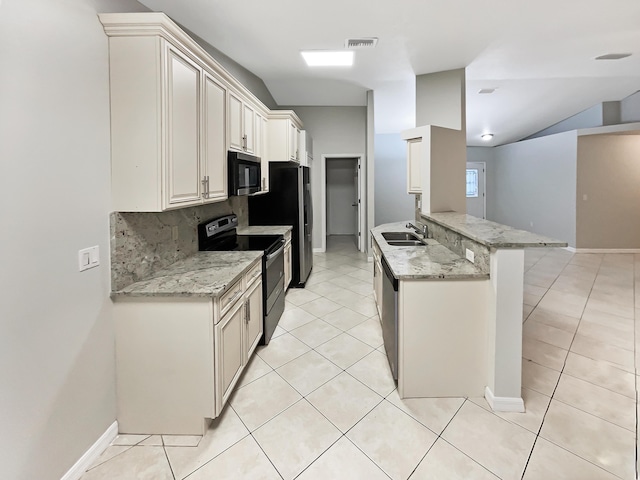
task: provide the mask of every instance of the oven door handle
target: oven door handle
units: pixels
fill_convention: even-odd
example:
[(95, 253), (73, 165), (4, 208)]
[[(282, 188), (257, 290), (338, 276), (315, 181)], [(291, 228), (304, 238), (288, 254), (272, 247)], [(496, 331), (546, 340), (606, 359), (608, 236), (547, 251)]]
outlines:
[(283, 243), (281, 247), (280, 247), (274, 252), (268, 255), (267, 254), (266, 261), (268, 262), (282, 253), (284, 249), (284, 245)]

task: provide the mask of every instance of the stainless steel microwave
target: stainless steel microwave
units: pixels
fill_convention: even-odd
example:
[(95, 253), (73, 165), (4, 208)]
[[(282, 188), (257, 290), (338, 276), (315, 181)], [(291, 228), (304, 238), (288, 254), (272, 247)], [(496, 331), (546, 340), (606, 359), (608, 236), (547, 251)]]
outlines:
[(228, 151), (228, 192), (229, 196), (236, 195), (236, 196), (253, 194), (261, 191), (262, 176), (261, 173), (261, 161), (258, 157), (241, 152)]

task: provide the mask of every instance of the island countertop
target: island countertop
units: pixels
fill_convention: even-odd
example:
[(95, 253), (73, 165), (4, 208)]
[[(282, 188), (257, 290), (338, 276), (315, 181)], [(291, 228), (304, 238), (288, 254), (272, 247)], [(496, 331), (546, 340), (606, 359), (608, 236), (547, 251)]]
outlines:
[(450, 229), (479, 243), (491, 248), (560, 247), (567, 247), (567, 243), (559, 240), (497, 223), (469, 215), (456, 212), (442, 212), (426, 215), (422, 214), (423, 218)]
[(371, 233), (393, 273), (396, 278), (401, 280), (416, 279), (450, 279), (454, 280), (465, 279), (485, 279), (489, 277), (489, 272), (484, 272), (472, 263), (453, 252), (433, 239), (424, 239), (426, 246), (390, 246), (381, 234), (385, 232), (415, 232), (405, 226), (409, 222), (398, 222), (377, 226), (372, 229)]
[(154, 297), (161, 296), (184, 297), (217, 297), (226, 291), (228, 287), (235, 283), (254, 262), (262, 257), (263, 251), (229, 251), (207, 252), (203, 251), (185, 259), (178, 261), (147, 279), (136, 282), (120, 290), (112, 292), (111, 297)]

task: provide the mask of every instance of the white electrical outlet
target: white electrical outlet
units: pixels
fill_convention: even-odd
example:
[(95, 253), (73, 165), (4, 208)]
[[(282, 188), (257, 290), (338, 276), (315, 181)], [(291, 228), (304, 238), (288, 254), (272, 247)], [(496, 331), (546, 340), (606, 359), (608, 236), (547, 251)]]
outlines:
[(473, 263), (474, 263), (474, 259), (475, 257), (474, 252), (468, 249), (465, 249), (465, 251), (466, 259)]
[(100, 263), (99, 254), (99, 246), (96, 246), (84, 249), (83, 249), (78, 252), (79, 270), (81, 272), (91, 268), (97, 267)]

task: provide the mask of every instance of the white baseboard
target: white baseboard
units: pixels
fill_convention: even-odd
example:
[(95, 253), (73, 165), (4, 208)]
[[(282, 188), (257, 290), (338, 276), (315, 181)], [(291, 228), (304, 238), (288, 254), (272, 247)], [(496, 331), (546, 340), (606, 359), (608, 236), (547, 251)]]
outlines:
[(325, 249), (321, 248), (313, 248), (313, 253), (324, 253), (325, 251)]
[(574, 250), (577, 253), (606, 253), (604, 254), (610, 253), (617, 254), (615, 253), (625, 254), (629, 254), (640, 253), (640, 249), (598, 249), (582, 248), (578, 248)]
[(576, 253), (577, 252), (576, 248), (568, 246), (566, 247), (564, 247), (564, 249), (572, 253)]
[(114, 440), (118, 434), (118, 424), (115, 420), (101, 436), (82, 456), (67, 472), (60, 480), (78, 480), (94, 462)]
[(513, 412), (524, 413), (525, 411), (524, 400), (520, 397), (496, 397), (488, 386), (485, 389), (485, 398), (494, 412)]

